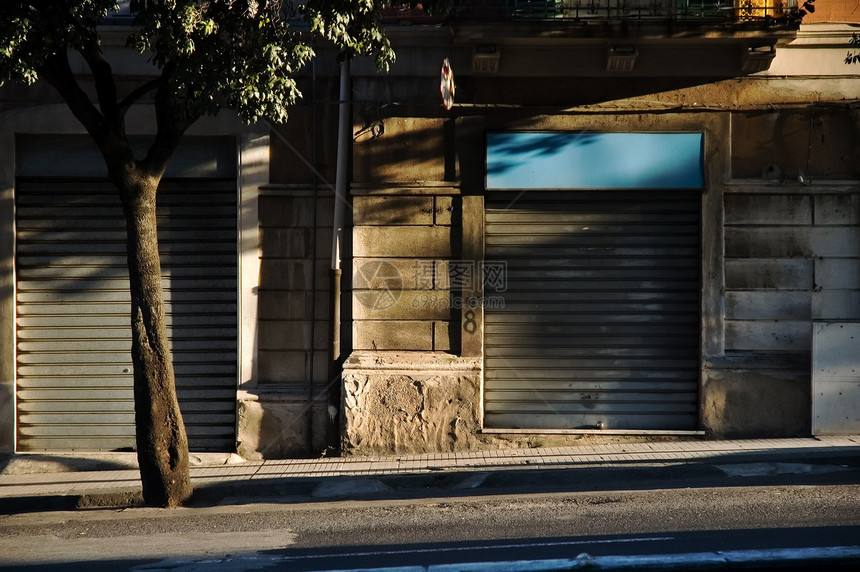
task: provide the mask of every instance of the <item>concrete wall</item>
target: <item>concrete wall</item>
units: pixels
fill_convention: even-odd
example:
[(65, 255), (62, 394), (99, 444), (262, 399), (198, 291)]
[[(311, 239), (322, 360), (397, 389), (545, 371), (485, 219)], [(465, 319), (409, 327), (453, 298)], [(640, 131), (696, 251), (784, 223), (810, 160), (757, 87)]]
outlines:
[(238, 453), (249, 459), (313, 456), (336, 445), (340, 395), (340, 387), (332, 352), (332, 230), (336, 157), (337, 81), (328, 74), (303, 79), (304, 102), (292, 109), (287, 124), (272, 126), (268, 182), (260, 190), (255, 223), (260, 235), (260, 271), (257, 280), (259, 300), (253, 382), (242, 384), (239, 393), (238, 426)]
[[(482, 309), (462, 307), (462, 301), (482, 294), (477, 287), (451, 286), (454, 267), (481, 262), (483, 246), (484, 133), (489, 129), (629, 131), (703, 130), (706, 134), (706, 189), (703, 195), (702, 261), (701, 428), (716, 437), (784, 436), (809, 433), (810, 336), (815, 319), (860, 320), (859, 233), (860, 119), (852, 104), (857, 95), (856, 69), (842, 63), (851, 29), (819, 24), (779, 49), (770, 71), (740, 80), (713, 81), (697, 78), (699, 57), (680, 76), (573, 78), (569, 70), (553, 67), (553, 77), (541, 77), (532, 57), (519, 66), (535, 78), (469, 74), (471, 46), (454, 46), (458, 107), (447, 113), (438, 102), (438, 61), (451, 52), (449, 33), (441, 28), (425, 34), (399, 29), (392, 36), (402, 44), (392, 76), (375, 75), (368, 61), (354, 65), (352, 177), (349, 214), (352, 226), (344, 273), (344, 364), (342, 380), (332, 377), (329, 270), (337, 110), (336, 73), (302, 79), (307, 107), (296, 108), (287, 126), (243, 130), (224, 116), (197, 129), (199, 134), (241, 133), (241, 367), (239, 398), (239, 452), (250, 458), (304, 455), (329, 447), (338, 412), (345, 453), (424, 452), (538, 443), (538, 437), (481, 434)], [(14, 232), (10, 222), (0, 236), (0, 453), (14, 447)], [(15, 132), (77, 133), (81, 131), (61, 105), (0, 114), (0, 218), (13, 221)], [(130, 124), (133, 131), (148, 132), (149, 119), (134, 112)], [(53, 98), (38, 86), (2, 106), (26, 104), (34, 92)], [(602, 50), (591, 64), (603, 67)], [(656, 60), (664, 74), (665, 54)]]
[(725, 337), (723, 354), (706, 356), (702, 386), (702, 423), (709, 434), (718, 437), (792, 436), (808, 434), (811, 429), (811, 356), (813, 323), (818, 320), (857, 321), (860, 295), (860, 229), (858, 225), (858, 197), (860, 174), (856, 160), (860, 127), (856, 110), (838, 104), (734, 114), (732, 121), (732, 178), (726, 186), (724, 199), (725, 265)]
[(452, 227), (454, 210), (460, 211), (458, 197), (451, 196), (452, 189), (444, 187), (386, 189), (382, 195), (353, 196), (353, 254), (352, 289), (353, 349), (360, 350), (458, 351), (459, 341), (453, 311), (456, 293), (451, 291), (449, 276), (450, 263), (458, 250)]
[[(860, 174), (860, 118), (851, 101), (856, 97), (856, 70), (841, 62), (852, 30), (844, 25), (805, 26), (796, 39), (781, 43), (770, 71), (741, 79), (681, 82), (659, 77), (652, 81), (577, 78), (577, 93), (600, 93), (603, 103), (550, 113), (540, 107), (536, 97), (546, 105), (581, 102), (561, 79), (471, 74), (465, 65), (457, 65), (464, 104), (445, 114), (436, 103), (389, 108), (379, 102), (388, 93), (419, 103), (405, 78), (357, 78), (358, 94), (373, 94), (357, 107), (354, 150), (355, 269), (370, 265), (355, 277), (353, 337), (356, 351), (344, 369), (344, 445), (346, 452), (425, 451), (486, 447), (488, 434), (464, 439), (437, 430), (453, 419), (468, 373), (439, 365), (482, 356), (482, 309), (474, 311), (477, 335), (466, 334), (464, 311), (441, 312), (439, 307), (417, 308), (415, 302), (435, 292), (437, 300), (454, 299), (458, 294), (440, 280), (446, 261), (481, 261), (483, 237), (484, 132), (494, 129), (526, 130), (663, 131), (703, 130), (706, 135), (706, 185), (702, 205), (702, 251), (700, 429), (712, 437), (795, 436), (810, 432), (811, 331), (815, 320), (857, 320), (860, 295), (857, 209)], [(404, 278), (414, 260), (431, 260), (435, 278), (419, 288)], [(441, 223), (433, 218), (441, 199), (451, 200), (452, 220)], [(411, 360), (433, 373), (428, 377), (416, 376)], [(390, 270), (368, 281), (364, 270)], [(516, 435), (501, 435), (498, 439), (517, 440)], [(474, 363), (479, 377), (482, 359)], [(494, 106), (494, 102), (526, 104)], [(620, 98), (605, 97), (612, 89)]]
[(725, 357), (708, 364), (703, 383), (703, 423), (717, 437), (789, 436), (808, 434), (811, 426), (810, 377), (813, 322), (817, 320), (851, 321), (860, 319), (860, 216), (860, 186), (856, 183), (814, 183), (805, 187), (794, 182), (786, 184), (741, 184), (729, 186), (725, 199), (726, 240), (725, 249), (726, 288), (725, 301)]
[(480, 444), (480, 359), (463, 354), (459, 304), (468, 292), (451, 276), (473, 253), (463, 247), (463, 198), (458, 185), (447, 182), (446, 143), (451, 137), (447, 121), (430, 117), (390, 117), (367, 113), (366, 108), (358, 107), (355, 133), (352, 208), (351, 315), (353, 352), (344, 364), (342, 384), (343, 397), (342, 450), (347, 454), (412, 453), (477, 448)]
[(239, 453), (247, 458), (276, 458), (314, 454), (324, 450), (332, 436), (333, 425), (328, 420), (328, 392), (332, 375), (330, 353), (331, 323), (330, 265), (333, 194), (326, 189), (315, 190), (304, 187), (267, 186), (259, 196), (259, 221), (261, 244), (259, 287), (258, 342), (255, 361), (256, 381), (241, 388), (239, 403)]

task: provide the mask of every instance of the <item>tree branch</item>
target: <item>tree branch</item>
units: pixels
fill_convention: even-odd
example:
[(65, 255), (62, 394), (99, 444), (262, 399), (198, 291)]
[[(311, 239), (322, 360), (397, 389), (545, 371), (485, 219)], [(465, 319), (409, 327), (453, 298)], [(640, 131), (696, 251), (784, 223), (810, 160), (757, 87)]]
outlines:
[(122, 117), (116, 116), (106, 118), (91, 101), (89, 96), (81, 87), (70, 66), (67, 52), (64, 48), (61, 52), (52, 54), (37, 71), (39, 75), (55, 88), (74, 115), (90, 135), (103, 154), (110, 178), (116, 183), (123, 172), (137, 167), (125, 133)]
[(163, 77), (158, 77), (141, 85), (136, 88), (120, 101), (117, 107), (117, 113), (120, 117), (124, 116), (131, 106), (135, 104), (140, 99), (149, 92), (159, 88), (164, 81)]
[(37, 70), (40, 76), (56, 89), (68, 106), (71, 111), (97, 143), (101, 144), (104, 140), (108, 131), (106, 118), (92, 103), (87, 95), (80, 86), (71, 69), (66, 50), (59, 52), (45, 59), (44, 66)]
[(81, 49), (80, 52), (93, 74), (99, 106), (103, 115), (107, 118), (114, 119), (117, 115), (117, 91), (110, 64), (106, 60), (102, 51), (95, 40), (87, 43), (85, 48)]
[(184, 108), (171, 88), (169, 79), (173, 72), (175, 66), (168, 64), (163, 68), (161, 82), (155, 93), (156, 137), (146, 156), (140, 163), (142, 169), (149, 174), (161, 176), (166, 168), (171, 157), (185, 132), (200, 116)]

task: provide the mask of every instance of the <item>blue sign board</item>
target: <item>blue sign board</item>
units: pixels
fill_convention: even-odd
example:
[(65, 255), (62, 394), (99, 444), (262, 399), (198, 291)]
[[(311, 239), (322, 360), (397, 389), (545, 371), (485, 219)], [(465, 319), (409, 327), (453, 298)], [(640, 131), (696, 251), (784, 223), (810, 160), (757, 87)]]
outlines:
[(519, 189), (703, 189), (703, 133), (606, 133), (584, 132), (493, 132), (487, 134), (486, 187), (493, 190)]

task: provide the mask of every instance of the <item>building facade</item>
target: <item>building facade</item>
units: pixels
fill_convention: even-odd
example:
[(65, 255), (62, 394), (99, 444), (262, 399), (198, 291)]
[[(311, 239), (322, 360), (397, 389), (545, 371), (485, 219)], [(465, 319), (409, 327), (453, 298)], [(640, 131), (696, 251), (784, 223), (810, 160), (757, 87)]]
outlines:
[[(349, 454), (449, 451), (591, 439), (775, 437), (859, 431), (860, 387), (855, 371), (860, 317), (860, 139), (857, 66), (846, 62), (857, 20), (858, 3), (821, 0), (798, 31), (790, 5), (766, 2), (721, 6), (675, 1), (517, 2), (465, 0), (445, 19), (402, 10), (387, 11), (397, 60), (389, 74), (378, 74), (370, 62), (354, 61), (345, 71), (323, 57), (303, 78), (304, 99), (285, 126), (244, 127), (226, 115), (197, 125), (166, 180), (163, 246), (179, 391), (193, 449), (234, 450), (249, 458), (314, 454), (330, 448)], [(110, 201), (92, 192), (104, 179), (70, 115), (38, 87), (8, 93), (0, 119), (4, 266), (1, 446), (5, 451), (119, 449), (132, 444), (130, 377), (122, 328), (124, 296)], [(443, 106), (444, 60), (453, 72), (453, 106)], [(142, 115), (132, 130), (145, 137), (148, 123)]]

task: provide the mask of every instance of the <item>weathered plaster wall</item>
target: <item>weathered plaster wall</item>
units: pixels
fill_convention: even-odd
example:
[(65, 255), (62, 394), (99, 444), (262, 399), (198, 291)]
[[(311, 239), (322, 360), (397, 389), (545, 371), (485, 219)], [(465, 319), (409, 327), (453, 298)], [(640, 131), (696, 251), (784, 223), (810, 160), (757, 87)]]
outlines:
[(813, 324), (817, 321), (851, 321), (860, 319), (860, 185), (856, 168), (858, 116), (846, 106), (827, 109), (782, 110), (740, 115), (733, 118), (732, 149), (733, 179), (726, 185), (724, 200), (725, 338), (723, 355), (707, 358), (703, 372), (701, 403), (703, 427), (714, 437), (775, 437), (808, 434), (811, 429), (811, 361)]
[(816, 5), (816, 11), (807, 15), (804, 19), (804, 23), (835, 22), (856, 22), (860, 21), (860, 1), (856, 0), (821, 0)]
[(260, 267), (258, 296), (257, 340), (254, 382), (242, 385), (238, 401), (238, 453), (247, 458), (278, 458), (314, 455), (336, 442), (335, 419), (329, 419), (329, 393), (332, 368), (330, 357), (331, 319), (331, 287), (330, 260), (332, 229), (333, 193), (323, 188), (312, 189), (304, 185), (267, 185), (259, 196)]
[(239, 392), (237, 453), (246, 459), (253, 460), (312, 456), (326, 449), (328, 437), (333, 430), (327, 403), (303, 401), (292, 393), (282, 395), (272, 392)]
[[(397, 350), (459, 352), (460, 340), (456, 323), (459, 313), (455, 307), (460, 292), (451, 288), (450, 275), (462, 258), (460, 239), (461, 200), (458, 185), (446, 181), (446, 141), (450, 136), (444, 119), (429, 117), (410, 117), (392, 116), (370, 105), (357, 106), (356, 115), (352, 196), (352, 346), (354, 350)], [(368, 86), (359, 81), (363, 94)]]
[(734, 178), (763, 178), (773, 181), (797, 180), (800, 176), (806, 180), (837, 179), (843, 180), (860, 178), (860, 162), (856, 161), (860, 153), (860, 113), (850, 105), (831, 104), (792, 109), (747, 112), (733, 114), (732, 141), (732, 174)]
[(354, 138), (358, 152), (354, 156), (353, 181), (357, 183), (390, 182), (440, 181), (445, 179), (444, 160), (445, 120), (440, 118), (386, 116), (387, 114), (372, 106), (357, 106)]
[[(410, 196), (401, 188), (380, 183), (399, 173), (384, 156), (393, 145), (411, 146), (407, 128), (394, 130), (391, 140), (384, 129), (370, 142), (357, 141), (355, 151), (365, 177), (379, 180), (377, 191), (386, 197), (356, 197), (355, 256), (375, 251), (377, 262), (393, 262), (399, 276), (406, 275), (405, 260), (432, 252), (447, 255), (449, 260), (467, 258), (453, 240), (458, 234), (472, 241), (484, 240), (476, 225), (480, 212), (455, 209), (483, 191), (483, 134), (490, 129), (568, 130), (705, 130), (707, 179), (702, 216), (702, 371), (700, 390), (701, 428), (714, 437), (793, 436), (810, 432), (810, 357), (813, 320), (858, 320), (860, 244), (857, 185), (858, 119), (850, 105), (796, 107), (817, 85), (839, 93), (839, 84), (754, 79), (741, 83), (728, 82), (660, 95), (667, 101), (679, 98), (690, 106), (675, 113), (655, 113), (662, 100), (634, 101), (590, 109), (585, 113), (537, 114), (524, 110), (456, 118), (445, 125), (452, 138), (436, 127), (436, 147), (423, 141), (412, 160), (402, 156), (404, 178), (412, 178), (415, 165), (438, 165), (427, 173), (438, 176), (440, 163), (427, 156), (434, 148), (440, 157), (454, 149), (460, 197), (454, 196), (454, 220), (452, 229), (434, 229), (430, 184)], [(347, 419), (345, 437), (350, 452), (384, 451), (390, 442), (410, 451), (452, 446), (481, 447), (488, 435), (476, 435), (472, 440), (439, 438), (438, 423), (453, 416), (442, 407), (439, 420), (421, 399), (427, 387), (460, 386), (455, 375), (434, 373), (429, 379), (392, 368), (347, 368), (345, 381)], [(414, 304), (397, 305), (415, 300), (417, 293), (399, 292), (389, 309), (369, 308), (367, 296), (379, 296), (385, 280), (376, 283), (356, 281), (355, 342), (368, 355), (383, 355), (382, 350), (442, 350), (457, 354), (457, 345), (433, 347), (429, 331), (419, 341), (396, 321), (412, 325), (444, 317), (417, 311)], [(397, 422), (368, 422), (369, 414), (350, 416), (353, 406)], [(764, 106), (764, 101), (780, 102), (787, 107), (742, 111), (748, 107)], [(379, 317), (373, 336), (361, 322)], [(627, 105), (638, 114), (612, 114)], [(748, 104), (737, 101), (749, 94), (755, 94)], [(390, 404), (397, 401), (409, 405), (402, 410)], [(706, 109), (698, 114), (691, 111), (699, 105)], [(734, 114), (723, 106), (738, 105)], [(420, 443), (429, 434), (433, 443)]]
[(810, 434), (810, 379), (808, 358), (801, 356), (785, 356), (779, 357), (760, 355), (748, 356), (736, 355), (731, 357), (709, 361), (704, 368), (701, 398), (701, 419), (709, 437), (724, 438), (788, 437)]
[(321, 385), (327, 380), (329, 372), (327, 341), (330, 337), (330, 275), (329, 268), (332, 237), (332, 214), (334, 198), (330, 192), (320, 190), (316, 193), (306, 188), (268, 187), (260, 197), (261, 267), (259, 289), (259, 339), (257, 351), (258, 387), (262, 388), (275, 384), (287, 384), (304, 387), (311, 378)]
[(791, 181), (764, 183), (739, 182), (728, 187), (725, 198), (725, 325), (725, 356), (705, 365), (702, 400), (703, 426), (714, 437), (792, 436), (809, 433), (811, 425), (811, 360), (813, 323), (818, 320), (848, 321), (860, 319), (860, 185), (849, 182), (804, 185)]
[(436, 354), (379, 352), (375, 353), (355, 353), (345, 362), (343, 378), (343, 397), (344, 419), (341, 448), (347, 454), (422, 453), (476, 449), (480, 446), (480, 361)]

